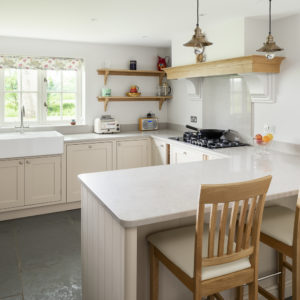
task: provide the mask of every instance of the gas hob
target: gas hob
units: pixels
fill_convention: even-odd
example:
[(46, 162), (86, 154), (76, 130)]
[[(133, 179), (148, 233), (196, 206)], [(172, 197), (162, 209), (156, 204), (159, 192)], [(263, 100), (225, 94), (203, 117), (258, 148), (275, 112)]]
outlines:
[(185, 132), (182, 137), (172, 137), (168, 138), (170, 139), (183, 142), (210, 149), (216, 149), (233, 147), (248, 146), (249, 146), (249, 144), (238, 142), (240, 141), (232, 141), (227, 139), (223, 136), (219, 138), (215, 139), (209, 139), (206, 137), (201, 136), (199, 133), (195, 132)]

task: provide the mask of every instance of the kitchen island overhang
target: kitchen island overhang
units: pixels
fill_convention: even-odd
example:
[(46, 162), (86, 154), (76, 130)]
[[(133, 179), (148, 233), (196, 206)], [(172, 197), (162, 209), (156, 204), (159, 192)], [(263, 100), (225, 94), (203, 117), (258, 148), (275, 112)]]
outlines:
[[(83, 271), (83, 299), (120, 299), (124, 300), (149, 299), (148, 268), (148, 252), (145, 238), (149, 233), (164, 229), (190, 224), (194, 222), (198, 205), (201, 184), (235, 182), (249, 180), (271, 174), (273, 178), (267, 198), (267, 202), (288, 197), (296, 197), (300, 182), (300, 156), (286, 154), (274, 152), (267, 156), (258, 155), (254, 147), (244, 147), (223, 152), (228, 158), (214, 160), (173, 165), (85, 174), (79, 176), (82, 183), (82, 249)], [(164, 300), (190, 298), (189, 292), (162, 271), (162, 280), (172, 281), (172, 290), (162, 290), (165, 295)], [(167, 285), (162, 286), (167, 289)]]

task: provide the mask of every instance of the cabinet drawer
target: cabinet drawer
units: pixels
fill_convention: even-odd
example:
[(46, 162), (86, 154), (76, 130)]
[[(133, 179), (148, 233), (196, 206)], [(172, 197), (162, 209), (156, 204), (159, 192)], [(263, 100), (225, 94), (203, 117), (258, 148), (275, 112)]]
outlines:
[(203, 159), (203, 153), (199, 151), (194, 151), (189, 149), (178, 147), (173, 147), (175, 146), (171, 147), (171, 163), (174, 164), (184, 163), (189, 162), (198, 161), (202, 161)]

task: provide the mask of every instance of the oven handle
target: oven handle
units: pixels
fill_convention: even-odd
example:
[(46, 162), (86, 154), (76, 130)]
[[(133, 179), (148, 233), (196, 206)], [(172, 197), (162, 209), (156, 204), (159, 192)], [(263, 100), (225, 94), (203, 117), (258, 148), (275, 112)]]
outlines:
[(197, 131), (201, 130), (197, 128), (189, 125), (186, 125), (186, 128), (191, 129)]

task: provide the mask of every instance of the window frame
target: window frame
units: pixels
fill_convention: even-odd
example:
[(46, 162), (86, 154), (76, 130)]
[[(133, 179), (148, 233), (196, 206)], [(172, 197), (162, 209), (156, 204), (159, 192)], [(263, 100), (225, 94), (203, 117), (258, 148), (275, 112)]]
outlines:
[[(62, 120), (47, 120), (47, 107), (43, 104), (47, 102), (47, 70), (36, 70), (38, 74), (37, 75), (37, 117), (36, 121), (31, 121), (25, 120), (25, 125), (30, 125), (31, 127), (38, 126), (52, 126), (50, 125), (62, 126), (69, 125), (72, 118), (76, 119), (77, 124), (81, 124), (84, 120), (83, 115), (83, 110), (82, 106), (83, 102), (82, 97), (83, 99), (82, 90), (83, 92), (82, 70), (76, 70), (77, 75), (76, 86), (76, 115), (70, 119)], [(12, 122), (5, 121), (5, 90), (5, 70), (4, 68), (0, 70), (0, 127), (14, 127), (20, 125), (20, 120)], [(16, 92), (22, 94), (22, 79), (20, 83), (21, 89)], [(66, 70), (58, 70), (61, 71), (68, 71)]]

